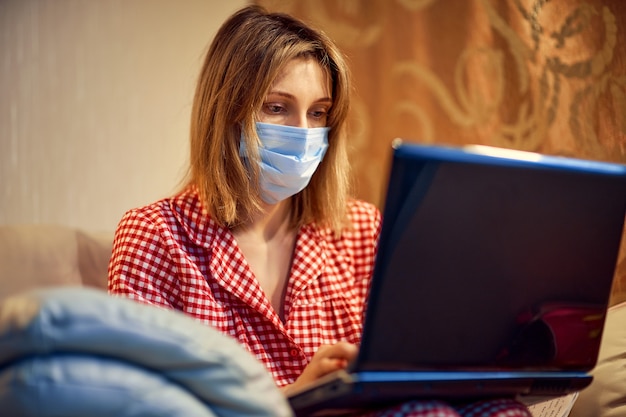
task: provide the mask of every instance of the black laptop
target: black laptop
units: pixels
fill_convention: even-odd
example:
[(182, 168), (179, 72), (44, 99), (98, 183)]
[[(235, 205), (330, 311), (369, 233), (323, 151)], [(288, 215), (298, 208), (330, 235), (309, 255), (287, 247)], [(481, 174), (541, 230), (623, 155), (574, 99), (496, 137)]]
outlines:
[(530, 403), (578, 391), (591, 383), (590, 370), (595, 366), (626, 216), (626, 165), (560, 157), (482, 146), (453, 147), (420, 145), (395, 141), (378, 252), (358, 356), (345, 372), (329, 375), (288, 398), (297, 415), (330, 415), (385, 406), (411, 399), (441, 398), (452, 402), (494, 397), (516, 397)]

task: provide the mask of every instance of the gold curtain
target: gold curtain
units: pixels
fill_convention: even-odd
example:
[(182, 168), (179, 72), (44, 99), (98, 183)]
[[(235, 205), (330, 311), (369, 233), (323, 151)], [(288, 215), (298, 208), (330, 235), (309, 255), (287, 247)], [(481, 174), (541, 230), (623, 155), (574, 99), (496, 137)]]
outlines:
[[(626, 26), (626, 2), (620, 0), (256, 0), (270, 10), (288, 12), (325, 31), (336, 41), (348, 57), (355, 80), (356, 98), (351, 116), (350, 153), (356, 180), (356, 195), (381, 207), (390, 153), (390, 142), (397, 137), (416, 142), (451, 144), (483, 144), (552, 154), (626, 163), (626, 47), (622, 40)], [(611, 303), (626, 300), (626, 244), (623, 244)]]

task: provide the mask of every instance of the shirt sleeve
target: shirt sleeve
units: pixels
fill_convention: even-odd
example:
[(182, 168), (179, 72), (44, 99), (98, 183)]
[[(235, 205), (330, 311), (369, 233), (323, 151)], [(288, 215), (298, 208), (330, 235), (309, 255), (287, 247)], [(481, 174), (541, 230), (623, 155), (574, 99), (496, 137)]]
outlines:
[(179, 303), (180, 285), (176, 279), (175, 266), (168, 248), (167, 238), (162, 227), (138, 210), (131, 210), (124, 215), (117, 227), (114, 238), (112, 256), (109, 264), (108, 275), (108, 290), (110, 294), (129, 298), (144, 303), (167, 308), (176, 308)]

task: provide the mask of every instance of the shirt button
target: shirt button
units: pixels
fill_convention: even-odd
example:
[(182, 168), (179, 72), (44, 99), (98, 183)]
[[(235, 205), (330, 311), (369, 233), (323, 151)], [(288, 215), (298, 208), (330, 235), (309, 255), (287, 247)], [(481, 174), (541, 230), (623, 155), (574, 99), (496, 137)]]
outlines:
[(294, 348), (295, 349), (291, 349), (289, 353), (292, 357), (297, 357), (299, 355), (299, 351), (298, 350)]

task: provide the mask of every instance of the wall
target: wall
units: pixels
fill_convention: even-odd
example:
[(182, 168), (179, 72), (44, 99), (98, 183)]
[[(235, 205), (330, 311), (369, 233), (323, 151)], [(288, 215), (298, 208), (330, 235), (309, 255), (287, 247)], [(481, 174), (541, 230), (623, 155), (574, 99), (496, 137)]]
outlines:
[(168, 194), (176, 187), (186, 168), (189, 116), (194, 84), (206, 47), (222, 21), (232, 12), (248, 2), (241, 0), (131, 0), (81, 1), (77, 0), (0, 0), (0, 224), (35, 223), (50, 223), (74, 226), (94, 231), (111, 231), (126, 209), (150, 202)]

